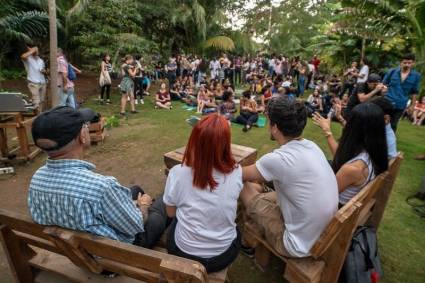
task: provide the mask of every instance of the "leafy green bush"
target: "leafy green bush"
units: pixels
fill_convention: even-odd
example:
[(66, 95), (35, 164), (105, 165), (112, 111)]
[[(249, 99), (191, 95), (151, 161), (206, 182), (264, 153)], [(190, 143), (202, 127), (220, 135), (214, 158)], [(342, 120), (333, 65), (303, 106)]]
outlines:
[(114, 115), (111, 116), (106, 118), (106, 120), (105, 127), (109, 129), (113, 127), (118, 127), (120, 123), (120, 122), (119, 118)]
[(13, 79), (17, 79), (25, 77), (25, 70), (19, 69), (1, 69), (0, 72), (0, 80)]

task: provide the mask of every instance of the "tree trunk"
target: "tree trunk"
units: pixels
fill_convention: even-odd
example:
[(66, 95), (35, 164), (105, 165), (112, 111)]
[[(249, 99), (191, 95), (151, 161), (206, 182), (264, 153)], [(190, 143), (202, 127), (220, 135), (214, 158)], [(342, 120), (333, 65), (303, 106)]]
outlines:
[(362, 42), (361, 53), (361, 61), (363, 61), (365, 57), (366, 40), (365, 38), (362, 38)]
[(56, 5), (55, 0), (48, 0), (49, 16), (49, 23), (50, 45), (50, 97), (49, 101), (52, 107), (59, 105), (58, 89), (57, 84), (58, 86), (58, 76), (57, 53), (57, 26), (56, 9)]

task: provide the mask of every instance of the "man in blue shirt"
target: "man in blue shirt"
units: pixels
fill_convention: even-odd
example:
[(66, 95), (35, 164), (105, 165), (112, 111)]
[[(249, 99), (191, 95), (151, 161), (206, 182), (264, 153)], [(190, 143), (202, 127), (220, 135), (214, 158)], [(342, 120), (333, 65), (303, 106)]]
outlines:
[(83, 161), (84, 150), (90, 146), (90, 138), (88, 124), (94, 117), (96, 113), (89, 109), (76, 110), (70, 107), (60, 106), (39, 115), (32, 124), (32, 134), (35, 144), (46, 152), (48, 157), (45, 165), (38, 169), (31, 179), (28, 200), (29, 210), (34, 221), (43, 225), (55, 225), (74, 230), (83, 231), (123, 242), (132, 243), (150, 248), (155, 245), (165, 229), (168, 221), (164, 205), (161, 196), (152, 204), (152, 198), (140, 189), (138, 193), (136, 188), (129, 189), (123, 186), (113, 177), (102, 175), (94, 172), (95, 166), (89, 162)]
[(412, 69), (415, 62), (415, 54), (407, 54), (403, 56), (399, 67), (390, 69), (385, 76), (383, 82), (388, 88), (386, 98), (394, 105), (394, 113), (391, 118), (391, 125), (394, 131), (396, 131), (398, 122), (402, 115), (407, 105), (408, 100), (411, 99), (411, 103), (408, 111), (412, 112), (418, 95), (421, 76), (418, 72)]

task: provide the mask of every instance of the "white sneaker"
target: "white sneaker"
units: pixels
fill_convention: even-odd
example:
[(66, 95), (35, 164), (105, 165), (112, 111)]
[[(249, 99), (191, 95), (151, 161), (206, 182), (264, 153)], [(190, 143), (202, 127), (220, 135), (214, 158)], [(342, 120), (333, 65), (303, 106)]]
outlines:
[(141, 104), (144, 104), (144, 100), (142, 98), (140, 101)]
[(135, 105), (138, 105), (138, 99), (135, 100)]

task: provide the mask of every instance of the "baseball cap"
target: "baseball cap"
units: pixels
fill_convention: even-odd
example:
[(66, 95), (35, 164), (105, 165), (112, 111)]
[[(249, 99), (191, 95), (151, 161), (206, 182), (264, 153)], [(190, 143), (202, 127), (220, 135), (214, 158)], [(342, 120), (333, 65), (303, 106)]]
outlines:
[[(71, 142), (75, 138), (76, 138), (84, 124), (84, 123), (89, 122), (95, 117), (96, 113), (92, 110), (88, 108), (77, 110), (71, 107), (65, 106), (59, 106), (47, 111), (41, 113), (34, 121), (32, 125), (32, 135), (35, 144), (43, 150), (50, 151), (59, 149)], [(55, 142), (54, 147), (44, 148), (37, 144), (38, 139), (46, 139)]]
[(380, 75), (376, 74), (377, 73), (373, 73), (369, 75), (368, 78), (367, 82), (370, 83), (377, 83), (381, 82), (381, 78)]

